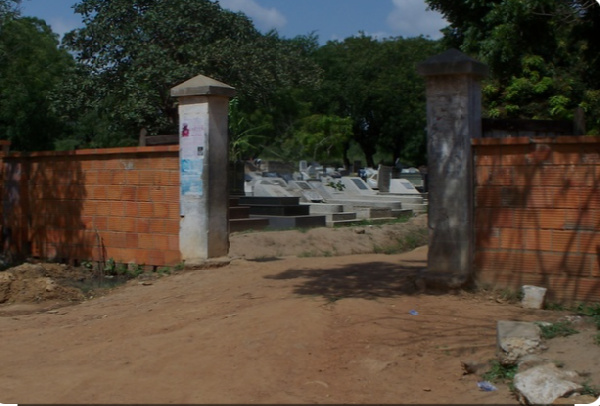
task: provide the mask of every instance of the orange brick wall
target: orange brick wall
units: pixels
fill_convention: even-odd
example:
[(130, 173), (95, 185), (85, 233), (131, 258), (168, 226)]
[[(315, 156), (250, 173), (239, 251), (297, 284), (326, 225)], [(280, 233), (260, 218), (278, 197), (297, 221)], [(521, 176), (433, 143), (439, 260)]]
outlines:
[(15, 254), (65, 261), (105, 261), (112, 258), (116, 263), (132, 263), (157, 266), (174, 265), (180, 262), (179, 243), (179, 146), (161, 146), (87, 150), (60, 153), (48, 152), (25, 154), (12, 153), (3, 158), (3, 199), (2, 226), (10, 229), (10, 250)]
[(473, 140), (475, 184), (474, 192), (475, 206), (475, 261), (476, 277), (479, 282), (517, 289), (522, 285), (531, 284), (548, 288), (548, 299), (557, 302), (600, 302), (600, 160), (600, 137), (565, 137), (550, 138), (485, 138)]

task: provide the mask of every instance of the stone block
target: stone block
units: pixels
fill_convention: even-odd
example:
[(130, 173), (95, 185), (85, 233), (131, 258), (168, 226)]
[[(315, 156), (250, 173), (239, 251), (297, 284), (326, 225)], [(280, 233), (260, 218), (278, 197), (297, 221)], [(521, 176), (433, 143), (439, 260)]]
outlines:
[(542, 309), (544, 304), (545, 295), (547, 290), (546, 288), (528, 285), (522, 286), (523, 298), (521, 302), (523, 308), (534, 309)]
[(514, 380), (514, 385), (519, 397), (528, 404), (551, 404), (557, 399), (568, 395), (582, 389), (581, 385), (572, 380), (578, 380), (579, 376), (576, 372), (561, 370), (552, 363), (541, 365), (516, 374)]
[(497, 349), (499, 361), (504, 365), (513, 365), (517, 363), (519, 359), (525, 356), (539, 352), (542, 348), (541, 330), (535, 323), (510, 321), (498, 321), (497, 326)]

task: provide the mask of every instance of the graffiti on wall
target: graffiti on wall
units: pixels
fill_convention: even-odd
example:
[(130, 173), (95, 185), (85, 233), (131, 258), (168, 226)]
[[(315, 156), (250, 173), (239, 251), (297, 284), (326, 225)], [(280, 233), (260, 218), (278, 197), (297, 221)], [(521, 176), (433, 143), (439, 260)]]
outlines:
[(206, 148), (207, 124), (207, 117), (206, 106), (190, 105), (183, 109), (180, 120), (180, 128), (181, 192), (182, 196), (193, 196), (198, 197), (203, 196), (203, 182), (202, 178)]

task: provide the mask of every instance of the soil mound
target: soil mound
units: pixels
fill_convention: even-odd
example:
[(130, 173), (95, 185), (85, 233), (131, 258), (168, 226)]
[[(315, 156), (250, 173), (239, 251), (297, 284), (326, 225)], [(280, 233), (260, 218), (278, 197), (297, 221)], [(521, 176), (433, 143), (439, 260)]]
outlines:
[(84, 300), (85, 296), (81, 290), (72, 286), (68, 286), (68, 281), (79, 280), (83, 278), (80, 270), (61, 264), (38, 264), (26, 263), (19, 266), (12, 268), (0, 273), (0, 303), (37, 303), (45, 301), (54, 300), (66, 302), (80, 302)]

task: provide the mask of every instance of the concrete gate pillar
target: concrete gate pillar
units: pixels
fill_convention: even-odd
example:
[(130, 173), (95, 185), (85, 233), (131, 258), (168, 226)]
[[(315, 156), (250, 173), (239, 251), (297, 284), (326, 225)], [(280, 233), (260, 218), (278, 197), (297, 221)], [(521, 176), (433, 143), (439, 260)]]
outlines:
[(189, 266), (204, 264), (207, 260), (227, 256), (229, 251), (228, 178), (228, 115), (229, 99), (235, 95), (234, 88), (205, 76), (199, 75), (171, 89), (171, 95), (178, 98), (179, 105), (180, 151), (180, 178), (181, 182), (180, 201), (181, 220), (180, 229), (180, 245), (181, 259)]
[(481, 90), (480, 81), (489, 74), (487, 66), (471, 58), (457, 50), (453, 49), (432, 57), (418, 65), (417, 70), (426, 79), (428, 152), (429, 210), (428, 218), (429, 238), (428, 271), (452, 277), (459, 285), (472, 277), (474, 240), (473, 225), (473, 177), (471, 143), (471, 138), (481, 137)]

